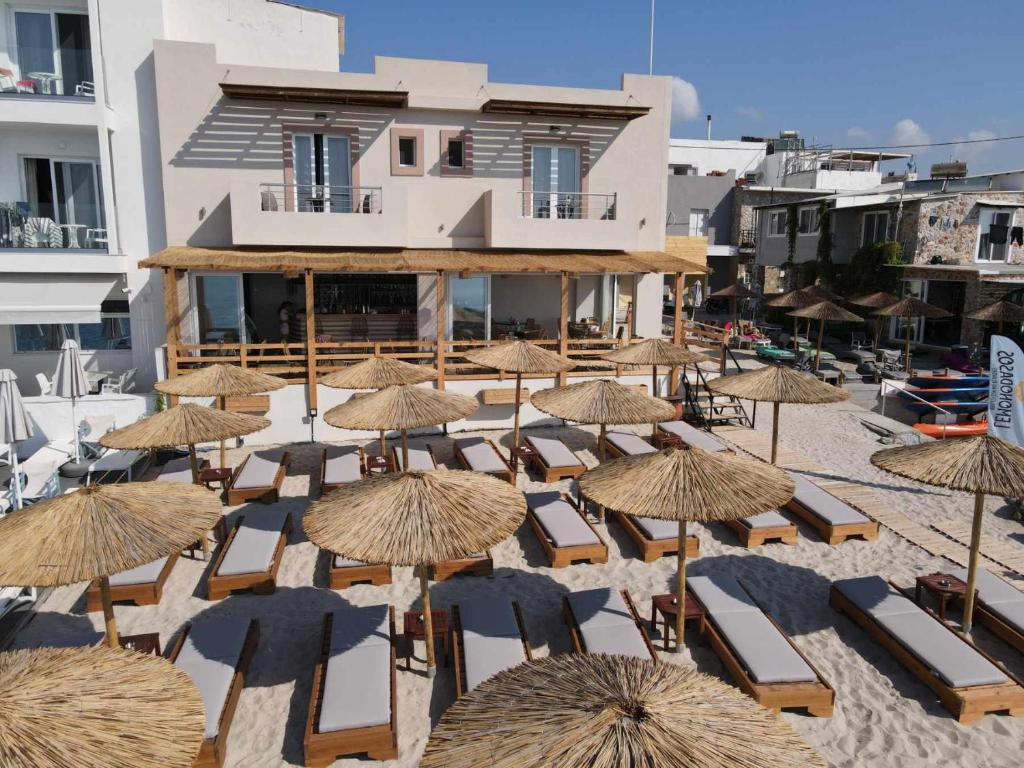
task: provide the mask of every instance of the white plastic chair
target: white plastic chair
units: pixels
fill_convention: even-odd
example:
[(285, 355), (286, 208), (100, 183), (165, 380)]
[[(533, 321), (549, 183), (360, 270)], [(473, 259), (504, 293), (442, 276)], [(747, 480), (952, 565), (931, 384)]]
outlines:
[(40, 395), (43, 396), (50, 394), (52, 391), (52, 382), (46, 375), (40, 372), (35, 375), (40, 391)]
[(134, 377), (137, 370), (135, 367), (122, 373), (117, 379), (112, 381), (109, 379), (105, 380), (100, 391), (105, 394), (121, 394), (134, 388)]

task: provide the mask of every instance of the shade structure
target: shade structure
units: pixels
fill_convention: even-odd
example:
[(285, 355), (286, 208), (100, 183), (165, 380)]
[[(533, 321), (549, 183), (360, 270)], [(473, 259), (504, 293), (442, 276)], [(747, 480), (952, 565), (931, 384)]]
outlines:
[(429, 740), (419, 768), (719, 768), (823, 768), (827, 764), (786, 722), (734, 688), (691, 667), (621, 656), (572, 654), (542, 658), (502, 671), (457, 700), (443, 715)]
[(141, 768), (184, 768), (191, 765), (204, 739), (205, 721), (203, 699), (188, 674), (161, 657), (99, 647), (95, 648), (44, 648), (0, 653), (0, 766), (107, 768), (111, 766), (137, 766)]
[(987, 322), (995, 322), (998, 326), (998, 332), (1002, 332), (1004, 323), (1021, 324), (1024, 320), (1024, 307), (1009, 301), (997, 301), (965, 314), (964, 318)]
[(76, 416), (76, 401), (90, 393), (89, 383), (81, 359), (79, 347), (76, 341), (68, 339), (63, 342), (59, 355), (53, 379), (52, 395), (71, 400), (72, 428), (76, 462), (81, 459), (80, 440), (80, 431)]
[(517, 447), (519, 443), (522, 374), (554, 374), (570, 370), (576, 366), (576, 362), (540, 346), (519, 340), (477, 348), (465, 352), (463, 356), (470, 362), (500, 371), (505, 371), (516, 374), (516, 389), (514, 407), (513, 447)]
[(802, 373), (780, 365), (770, 365), (734, 376), (722, 377), (711, 380), (708, 385), (711, 390), (717, 393), (754, 401), (773, 403), (773, 421), (771, 459), (772, 464), (776, 463), (780, 407), (783, 403), (804, 405), (837, 403), (849, 399), (849, 394), (846, 390), (826, 384), (810, 374)]
[[(430, 599), (427, 587), (427, 567), (437, 562), (464, 558), (492, 547), (513, 535), (525, 519), (526, 507), (524, 495), (512, 485), (489, 476), (465, 471), (410, 472), (376, 476), (347, 485), (312, 504), (303, 519), (304, 530), (313, 543), (333, 553), (365, 562), (418, 567), (419, 571), (427, 638), (431, 638)], [(427, 640), (428, 670), (432, 670), (434, 662), (432, 640)]]
[(995, 495), (1016, 499), (1024, 498), (1024, 449), (995, 436), (981, 436), (950, 439), (879, 451), (872, 455), (871, 463), (888, 472), (927, 484), (975, 494), (975, 499), (968, 571), (968, 580), (964, 603), (963, 622), (964, 631), (969, 633), (972, 625), (976, 578), (983, 521), (984, 496)]
[(795, 318), (817, 319), (820, 323), (816, 349), (815, 366), (815, 372), (820, 368), (820, 362), (825, 323), (829, 322), (862, 323), (864, 319), (828, 300), (819, 302), (788, 313)]
[(13, 507), (20, 510), (22, 501), (21, 484), (18, 480), (19, 476), (17, 448), (15, 444), (32, 436), (35, 432), (25, 409), (17, 383), (17, 377), (11, 369), (0, 369), (0, 443), (9, 445), (12, 470)]
[[(596, 503), (625, 514), (679, 522), (677, 597), (681, 602), (685, 597), (686, 523), (736, 520), (776, 509), (792, 499), (795, 484), (784, 471), (762, 462), (695, 448), (667, 448), (655, 453), (626, 457), (603, 464), (584, 473), (579, 480), (580, 494)], [(677, 611), (676, 629), (677, 649), (682, 648), (685, 611)]]
[[(899, 302), (899, 297), (887, 292), (876, 292), (863, 295), (848, 300), (849, 304), (869, 308), (878, 309), (890, 306)], [(879, 347), (882, 326), (882, 322), (880, 318), (875, 318), (875, 332), (874, 347), (877, 351)]]
[(731, 314), (733, 318), (733, 334), (738, 334), (737, 309), (737, 305), (738, 299), (754, 298), (757, 295), (739, 283), (735, 283), (710, 294), (708, 298), (725, 298), (729, 299), (730, 303)]
[(95, 485), (39, 503), (0, 519), (0, 538), (4, 543), (5, 557), (0, 560), (0, 584), (29, 587), (60, 586), (100, 578), (108, 643), (117, 648), (117, 635), (107, 577), (175, 554), (205, 536), (222, 516), (221, 502), (214, 492), (197, 485), (165, 482), (137, 482), (124, 484)]
[[(777, 308), (800, 308), (810, 306), (822, 300), (818, 297), (805, 289), (797, 289), (776, 297), (766, 302), (766, 305)], [(799, 333), (798, 326), (799, 318), (794, 317), (793, 334), (793, 347), (794, 351), (798, 349), (798, 340)]]
[(894, 304), (877, 310), (872, 314), (883, 317), (898, 317), (906, 319), (905, 327), (906, 331), (905, 344), (905, 371), (911, 373), (911, 326), (910, 319), (921, 317), (928, 318), (943, 318), (952, 316), (950, 312), (920, 300), (915, 297), (907, 297)]
[(819, 283), (815, 283), (802, 289), (809, 295), (816, 298), (820, 301), (830, 301), (835, 302), (843, 300), (842, 296), (828, 289)]

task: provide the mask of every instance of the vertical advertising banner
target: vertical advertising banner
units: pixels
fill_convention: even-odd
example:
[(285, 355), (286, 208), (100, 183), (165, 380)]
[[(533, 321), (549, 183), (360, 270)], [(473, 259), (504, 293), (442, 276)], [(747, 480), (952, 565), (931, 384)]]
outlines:
[(990, 341), (991, 352), (990, 365), (990, 388), (988, 410), (988, 433), (1024, 447), (1024, 353), (1016, 343), (1007, 337), (993, 335)]

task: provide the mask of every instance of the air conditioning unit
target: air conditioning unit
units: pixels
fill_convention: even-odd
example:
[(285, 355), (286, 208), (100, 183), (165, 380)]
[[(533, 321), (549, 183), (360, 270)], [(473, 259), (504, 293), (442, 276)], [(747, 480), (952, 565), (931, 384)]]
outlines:
[(745, 183), (750, 184), (756, 184), (760, 179), (760, 173), (755, 171), (753, 172), (745, 172), (743, 176)]

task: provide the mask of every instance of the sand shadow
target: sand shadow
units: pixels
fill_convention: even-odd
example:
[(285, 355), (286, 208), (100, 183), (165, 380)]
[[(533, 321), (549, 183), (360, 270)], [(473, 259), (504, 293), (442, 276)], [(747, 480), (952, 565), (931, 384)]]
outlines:
[(96, 630), (88, 616), (48, 611), (34, 611), (32, 616), (20, 628), (11, 641), (8, 650), (43, 648), (43, 647), (64, 648), (94, 646), (106, 636), (104, 632)]

